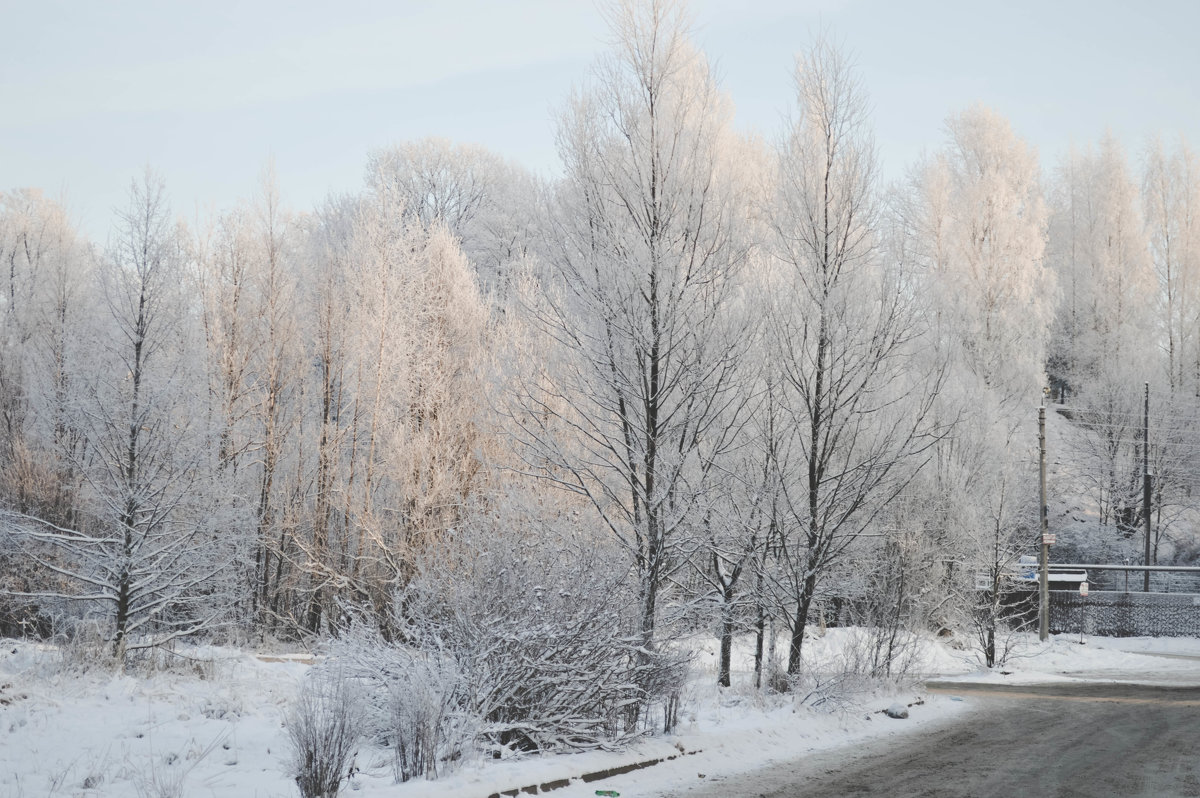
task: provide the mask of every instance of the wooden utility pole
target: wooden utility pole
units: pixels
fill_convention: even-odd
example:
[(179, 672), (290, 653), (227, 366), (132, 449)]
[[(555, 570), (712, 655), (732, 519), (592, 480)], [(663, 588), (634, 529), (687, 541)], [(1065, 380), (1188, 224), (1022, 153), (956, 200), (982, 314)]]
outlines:
[(1049, 555), (1046, 480), (1046, 447), (1045, 424), (1045, 399), (1039, 408), (1039, 478), (1040, 500), (1040, 527), (1041, 537), (1039, 551), (1039, 639), (1044, 642), (1048, 639), (1049, 629), (1048, 565)]
[(1148, 462), (1149, 441), (1148, 436), (1149, 386), (1148, 380), (1145, 385), (1143, 440), (1143, 514), (1145, 537), (1145, 552), (1144, 565), (1148, 566), (1144, 573), (1144, 592), (1150, 592), (1151, 538), (1151, 477)]

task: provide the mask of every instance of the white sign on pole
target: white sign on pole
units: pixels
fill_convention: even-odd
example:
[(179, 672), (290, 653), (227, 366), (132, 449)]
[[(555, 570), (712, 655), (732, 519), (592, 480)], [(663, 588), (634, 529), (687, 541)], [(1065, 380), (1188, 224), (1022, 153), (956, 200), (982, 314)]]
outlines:
[(1080, 583), (1080, 597), (1087, 597), (1089, 590), (1089, 583), (1085, 581)]
[(1052, 533), (1047, 533), (1042, 535), (1042, 541), (1043, 545), (1052, 545), (1056, 543), (1056, 534)]

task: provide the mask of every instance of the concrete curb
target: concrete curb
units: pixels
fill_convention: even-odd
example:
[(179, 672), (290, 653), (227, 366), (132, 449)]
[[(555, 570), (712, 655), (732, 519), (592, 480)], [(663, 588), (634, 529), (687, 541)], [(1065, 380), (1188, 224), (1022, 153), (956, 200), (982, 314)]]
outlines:
[(661, 758), (640, 761), (587, 773), (577, 776), (492, 793), (488, 798), (515, 798), (519, 795), (536, 795), (540, 793), (545, 793), (565, 787), (575, 782), (589, 783), (647, 768), (661, 763), (700, 753), (700, 748)]

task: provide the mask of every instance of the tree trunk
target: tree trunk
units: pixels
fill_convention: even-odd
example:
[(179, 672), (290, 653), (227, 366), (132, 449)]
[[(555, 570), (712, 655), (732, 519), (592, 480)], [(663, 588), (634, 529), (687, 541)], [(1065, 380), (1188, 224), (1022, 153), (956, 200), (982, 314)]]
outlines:
[(731, 684), (731, 676), (730, 678), (732, 639), (734, 626), (733, 609), (733, 599), (734, 593), (732, 583), (727, 583), (724, 587), (722, 596), (723, 602), (722, 623), (720, 645), (720, 657), (718, 679), (718, 685), (728, 688)]
[(123, 664), (126, 645), (126, 636), (129, 616), (130, 596), (130, 579), (128, 575), (123, 573), (119, 579), (117, 594), (117, 600), (113, 649), (113, 657)]
[(755, 675), (754, 684), (756, 691), (762, 688), (762, 679), (764, 652), (765, 618), (765, 611), (761, 601), (761, 578), (760, 576), (759, 597), (757, 611), (755, 643), (755, 661), (754, 671)]
[(791, 676), (796, 676), (800, 670), (803, 639), (816, 587), (816, 573), (810, 568), (803, 584), (803, 588), (797, 604), (797, 609), (793, 621), (787, 673)]

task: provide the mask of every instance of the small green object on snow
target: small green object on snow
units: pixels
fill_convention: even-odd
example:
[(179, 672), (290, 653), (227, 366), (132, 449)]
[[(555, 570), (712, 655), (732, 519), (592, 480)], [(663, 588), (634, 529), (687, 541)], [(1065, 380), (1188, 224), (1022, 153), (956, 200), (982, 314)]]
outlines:
[(612, 790), (596, 790), (594, 795), (600, 796), (604, 796), (604, 798), (619, 798), (620, 793)]

